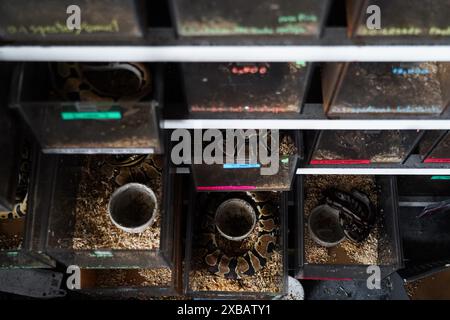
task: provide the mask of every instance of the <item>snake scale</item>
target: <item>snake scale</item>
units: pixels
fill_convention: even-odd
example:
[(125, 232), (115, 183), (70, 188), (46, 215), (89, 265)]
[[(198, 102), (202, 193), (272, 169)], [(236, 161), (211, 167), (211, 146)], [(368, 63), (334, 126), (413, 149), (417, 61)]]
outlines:
[[(116, 155), (112, 156), (107, 156), (106, 163), (111, 166), (119, 169), (114, 175), (114, 181), (118, 186), (122, 186), (128, 183), (140, 183), (148, 186), (152, 188), (156, 185), (160, 185), (160, 181), (162, 174), (162, 162), (160, 157), (151, 155)], [(159, 190), (154, 190), (158, 195)]]
[[(151, 72), (147, 65), (140, 63), (56, 63), (52, 69), (52, 73), (55, 90), (66, 100), (71, 101), (102, 102), (136, 102), (147, 95), (152, 91), (152, 83)], [(103, 104), (99, 104), (95, 106), (100, 109)], [(106, 108), (111, 106), (105, 103)]]
[[(65, 100), (72, 101), (102, 102), (125, 101), (129, 102), (138, 101), (150, 93), (152, 89), (152, 82), (151, 73), (147, 65), (140, 63), (57, 63), (52, 65), (52, 75), (53, 87)], [(16, 203), (11, 211), (0, 212), (0, 220), (13, 220), (22, 218), (26, 215), (28, 195), (27, 193), (29, 174), (29, 151), (27, 151), (21, 162), (16, 199)], [(133, 166), (126, 163), (130, 159), (126, 159), (124, 163), (115, 163), (119, 167), (127, 168), (122, 170), (117, 179), (125, 180), (129, 178), (124, 178), (125, 173), (131, 175), (136, 172), (128, 168)], [(149, 166), (151, 171), (157, 171), (154, 166)], [(103, 104), (99, 104), (97, 107), (101, 108)], [(106, 104), (107, 109), (111, 106)], [(138, 159), (142, 160), (139, 156)]]
[(29, 180), (30, 172), (30, 149), (28, 145), (29, 144), (25, 144), (21, 153), (21, 158), (19, 167), (19, 171), (18, 184), (16, 189), (16, 193), (15, 204), (11, 211), (0, 211), (0, 221), (10, 221), (20, 219), (26, 216), (27, 209), (28, 195)]
[[(200, 242), (204, 248), (204, 262), (211, 273), (229, 279), (240, 279), (246, 276), (250, 276), (254, 275), (266, 266), (273, 252), (277, 249), (279, 228), (278, 218), (275, 213), (278, 213), (276, 199), (278, 199), (273, 193), (267, 192), (259, 192), (257, 193), (242, 193), (224, 196), (216, 193), (208, 195), (206, 210), (201, 228)], [(254, 205), (257, 216), (257, 224), (254, 231), (255, 239), (243, 240), (244, 241), (250, 242), (236, 250), (230, 249), (233, 244), (229, 241), (225, 239), (217, 232), (214, 221), (215, 210), (227, 197), (240, 198)]]
[(367, 239), (376, 222), (376, 212), (374, 207), (367, 195), (357, 190), (354, 190), (350, 193), (332, 188), (325, 191), (325, 202), (332, 207), (336, 209), (340, 212), (339, 219), (345, 235), (348, 238), (355, 242), (359, 243)]

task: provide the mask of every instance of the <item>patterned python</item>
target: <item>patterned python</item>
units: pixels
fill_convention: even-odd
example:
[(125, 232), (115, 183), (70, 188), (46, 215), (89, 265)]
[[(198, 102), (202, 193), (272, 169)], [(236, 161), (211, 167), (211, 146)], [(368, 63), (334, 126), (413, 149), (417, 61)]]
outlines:
[[(56, 63), (56, 72), (53, 72), (54, 80), (54, 84), (63, 83), (62, 87), (55, 85), (56, 90), (66, 99), (73, 101), (137, 101), (150, 93), (152, 89), (151, 74), (148, 68), (145, 64), (135, 63), (110, 63), (104, 64)], [(27, 209), (30, 157), (29, 152), (29, 148), (25, 147), (22, 156), (22, 160), (19, 173), (19, 183), (17, 189), (16, 202), (12, 211), (0, 212), (0, 220), (12, 220), (19, 219), (25, 216)], [(110, 164), (114, 166), (122, 168), (115, 180), (124, 184), (124, 181), (138, 177), (142, 177), (142, 172), (151, 172), (154, 176), (158, 176), (161, 172), (153, 162), (147, 165), (146, 170), (134, 169), (130, 167), (137, 166), (148, 157), (140, 155), (121, 158), (115, 158)], [(117, 73), (125, 71), (136, 79), (118, 76)], [(107, 76), (106, 72), (114, 73), (108, 75)], [(100, 79), (96, 74), (100, 74)]]
[(22, 151), (21, 157), (21, 161), (19, 169), (19, 176), (18, 185), (16, 191), (16, 203), (13, 207), (12, 211), (0, 211), (0, 220), (10, 221), (23, 218), (26, 214), (27, 210), (28, 190), (30, 171), (30, 154), (28, 145), (25, 145)]
[[(115, 182), (120, 186), (124, 185), (127, 183), (134, 182), (147, 185), (152, 188), (156, 185), (161, 185), (155, 182), (161, 179), (162, 171), (162, 165), (161, 158), (157, 156), (147, 155), (115, 155), (113, 156), (107, 156), (107, 162), (110, 166), (118, 168), (120, 169), (115, 177)], [(160, 190), (153, 190), (156, 193)]]
[(228, 279), (240, 279), (245, 276), (252, 276), (264, 268), (277, 246), (278, 236), (278, 218), (272, 214), (277, 212), (274, 201), (274, 194), (269, 192), (260, 192), (256, 193), (233, 194), (232, 198), (241, 198), (250, 203), (255, 204), (258, 217), (257, 224), (254, 232), (257, 233), (256, 241), (250, 244), (250, 248), (240, 253), (225, 253), (226, 249), (222, 248), (220, 244), (228, 242), (217, 232), (214, 221), (215, 210), (226, 198), (217, 193), (209, 194), (208, 197), (209, 202), (207, 212), (204, 223), (202, 225), (201, 242), (205, 247), (205, 252), (204, 261), (208, 267), (209, 271), (218, 276), (224, 277)]
[[(116, 102), (120, 101), (127, 102), (139, 101), (152, 91), (152, 84), (151, 73), (147, 65), (140, 63), (57, 63), (52, 65), (52, 71), (54, 86), (56, 90), (65, 100), (72, 101), (105, 102)], [(105, 104), (106, 109), (111, 105)], [(100, 109), (102, 105), (95, 105)]]

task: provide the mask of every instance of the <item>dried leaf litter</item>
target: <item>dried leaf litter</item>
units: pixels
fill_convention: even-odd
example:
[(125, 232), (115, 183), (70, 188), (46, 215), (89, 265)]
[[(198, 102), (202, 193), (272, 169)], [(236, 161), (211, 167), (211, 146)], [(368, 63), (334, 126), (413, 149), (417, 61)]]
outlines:
[[(305, 247), (306, 261), (310, 264), (360, 264), (369, 265), (376, 264), (378, 260), (378, 237), (380, 226), (376, 226), (365, 241), (361, 243), (354, 243), (347, 239), (337, 246), (333, 248), (326, 248), (315, 243), (313, 239), (309, 236), (309, 232), (306, 224), (305, 229)], [(374, 178), (366, 176), (309, 176), (305, 178), (305, 195), (304, 218), (306, 222), (309, 215), (313, 209), (319, 205), (323, 196), (323, 192), (330, 187), (334, 187), (349, 192), (353, 189), (360, 190), (369, 196), (371, 202), (377, 207), (378, 201), (378, 194)]]

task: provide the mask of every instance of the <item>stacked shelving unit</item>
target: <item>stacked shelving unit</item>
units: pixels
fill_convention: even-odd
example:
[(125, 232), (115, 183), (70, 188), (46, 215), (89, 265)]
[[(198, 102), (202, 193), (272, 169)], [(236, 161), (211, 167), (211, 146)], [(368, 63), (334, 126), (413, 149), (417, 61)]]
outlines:
[[(26, 257), (17, 266), (55, 266), (55, 262), (82, 265), (89, 280), (83, 287), (94, 294), (108, 295), (116, 289), (108, 288), (94, 292), (103, 271), (110, 269), (131, 269), (117, 278), (143, 279), (142, 269), (168, 270), (172, 274), (166, 284), (147, 285), (143, 293), (136, 288), (123, 290), (123, 294), (169, 295), (183, 293), (196, 297), (271, 297), (286, 293), (288, 273), (300, 279), (343, 281), (363, 278), (368, 264), (382, 265), (383, 278), (403, 268), (405, 263), (428, 273), (426, 265), (433, 262), (430, 256), (422, 261), (409, 250), (404, 254), (401, 241), (410, 241), (409, 234), (401, 235), (401, 224), (406, 223), (408, 232), (419, 227), (407, 219), (406, 208), (422, 209), (438, 200), (428, 198), (418, 204), (413, 195), (402, 196), (402, 188), (417, 177), (431, 184), (436, 180), (450, 190), (450, 158), (449, 139), (450, 121), (449, 76), (441, 78), (440, 110), (433, 101), (433, 111), (408, 111), (410, 100), (405, 99), (403, 112), (363, 112), (331, 115), (328, 108), (342, 95), (351, 101), (341, 103), (350, 106), (362, 89), (369, 98), (377, 99), (360, 80), (350, 81), (362, 73), (371, 74), (369, 63), (382, 63), (387, 71), (379, 77), (387, 81), (386, 87), (396, 90), (391, 70), (401, 77), (426, 71), (426, 77), (436, 76), (423, 64), (443, 65), (441, 74), (450, 73), (445, 64), (450, 64), (450, 37), (426, 34), (425, 30), (444, 31), (446, 26), (417, 26), (414, 32), (423, 36), (359, 34), (363, 28), (364, 8), (373, 2), (388, 11), (387, 1), (346, 1), (348, 11), (347, 20), (343, 1), (303, 1), (308, 9), (315, 12), (314, 16), (283, 15), (284, 23), (295, 29), (292, 34), (276, 35), (266, 26), (267, 34), (246, 36), (244, 32), (264, 32), (256, 27), (240, 28), (241, 35), (219, 36), (231, 31), (214, 26), (184, 25), (201, 7), (183, 7), (185, 1), (172, 0), (170, 5), (147, 3), (146, 10), (140, 9), (144, 1), (123, 1), (121, 5), (109, 0), (99, 2), (97, 10), (124, 17), (124, 27), (112, 37), (107, 34), (84, 33), (79, 39), (70, 33), (44, 36), (26, 26), (27, 13), (22, 17), (18, 14), (20, 6), (32, 6), (24, 1), (0, 5), (0, 16), (5, 11), (11, 20), (0, 20), (0, 72), (7, 69), (12, 88), (8, 91), (9, 103), (25, 120), (44, 153), (37, 156), (32, 175), (34, 200), (27, 216)], [(208, 289), (207, 284), (192, 284), (188, 272), (183, 275), (181, 247), (183, 212), (188, 212), (187, 246), (194, 240), (195, 205), (202, 202), (202, 191), (247, 191), (242, 186), (253, 187), (253, 191), (282, 191), (279, 201), (281, 269), (283, 276), (278, 292), (272, 288), (264, 292), (225, 292), (218, 288)], [(133, 154), (138, 153), (165, 153), (163, 176), (163, 206), (164, 220), (160, 248), (153, 250), (98, 249), (95, 244), (77, 249), (60, 245), (76, 238), (76, 211), (70, 202), (75, 200), (81, 172), (80, 163), (94, 154)], [(154, 93), (135, 106), (143, 119), (148, 119), (146, 128), (129, 128), (130, 135), (148, 138), (142, 145), (108, 145), (103, 130), (119, 128), (70, 126), (66, 123), (45, 123), (36, 111), (45, 105), (50, 113), (56, 110), (67, 112), (64, 102), (51, 100), (46, 96), (52, 84), (50, 65), (75, 61), (82, 63), (129, 62), (152, 65)], [(341, 179), (349, 185), (354, 182), (340, 176), (370, 177), (375, 182), (372, 191), (378, 194), (383, 217), (379, 232), (379, 259), (337, 262), (311, 256), (304, 204), (311, 200), (306, 186), (315, 187), (314, 180), (326, 177), (338, 187)], [(239, 181), (241, 171), (209, 170), (203, 166), (174, 166), (169, 160), (171, 146), (169, 135), (175, 129), (256, 129), (275, 129), (291, 133), (298, 153), (287, 161), (296, 165), (283, 178), (282, 187), (268, 187), (251, 173)], [(296, 112), (259, 113), (193, 112), (187, 88), (201, 87), (195, 81), (214, 82), (215, 71), (190, 70), (191, 76), (204, 72), (214, 75), (200, 79), (188, 78), (183, 64), (207, 63), (230, 66), (230, 61), (261, 68), (266, 63), (281, 65), (296, 64), (296, 68), (307, 70), (297, 89), (306, 91), (298, 100)], [(400, 146), (394, 161), (376, 161), (384, 152), (370, 149), (388, 147), (393, 140)], [(72, 134), (81, 136), (80, 144), (60, 147), (60, 135), (67, 135), (66, 143), (74, 139)], [(0, 254), (0, 267), (12, 267), (14, 254), (6, 253), (7, 261)], [(389, 17), (386, 22), (394, 34), (405, 27), (396, 26), (395, 17)], [(93, 102), (69, 101), (78, 109), (89, 110)], [(410, 87), (420, 96), (429, 78)], [(214, 172), (230, 185), (223, 187), (219, 181), (205, 182)], [(326, 73), (331, 83), (320, 80), (326, 65), (340, 70)], [(102, 21), (104, 27), (113, 28), (122, 21), (115, 19)], [(447, 256), (439, 256), (437, 270), (448, 266)], [(311, 34), (303, 35), (298, 32), (310, 26), (315, 25)], [(36, 224), (46, 224), (51, 232), (46, 234)], [(403, 103), (403, 92), (396, 95), (390, 97)], [(185, 254), (190, 259), (195, 249), (189, 247)], [(198, 95), (215, 90), (205, 86)], [(226, 5), (214, 2), (217, 7), (226, 11)], [(360, 66), (362, 71), (352, 71), (349, 66)], [(426, 8), (420, 5), (421, 10), (439, 10), (439, 7)], [(234, 6), (246, 6), (251, 4), (235, 2)], [(202, 21), (217, 21), (207, 15)], [(350, 142), (343, 136), (358, 136)], [(118, 134), (127, 139), (126, 130)], [(226, 97), (230, 93), (225, 89), (221, 96)], [(100, 132), (98, 139), (88, 138)], [(183, 266), (192, 267), (187, 259)], [(57, 131), (51, 137), (48, 129)], [(149, 12), (145, 20), (141, 12)], [(23, 21), (13, 21), (15, 15)], [(81, 7), (91, 2), (84, 0)], [(203, 13), (214, 13), (203, 8)], [(415, 279), (423, 273), (414, 273)], [(194, 178), (190, 184), (188, 175)]]

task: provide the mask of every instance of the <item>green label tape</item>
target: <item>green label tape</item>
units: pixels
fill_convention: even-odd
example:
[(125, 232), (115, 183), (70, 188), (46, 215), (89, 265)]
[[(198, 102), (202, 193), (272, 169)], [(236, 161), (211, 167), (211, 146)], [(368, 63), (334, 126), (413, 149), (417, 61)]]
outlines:
[(434, 176), (430, 179), (433, 180), (450, 180), (450, 176)]
[(10, 257), (16, 257), (20, 254), (16, 251), (10, 251), (12, 252), (7, 252), (7, 256)]
[(61, 112), (61, 116), (63, 120), (120, 120), (122, 117), (121, 112), (117, 111), (112, 111), (100, 112), (96, 111), (98, 112)]
[(109, 258), (113, 257), (113, 253), (110, 251), (94, 251), (91, 255), (91, 256), (99, 258)]

